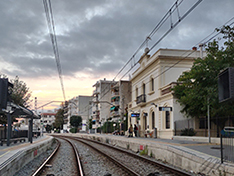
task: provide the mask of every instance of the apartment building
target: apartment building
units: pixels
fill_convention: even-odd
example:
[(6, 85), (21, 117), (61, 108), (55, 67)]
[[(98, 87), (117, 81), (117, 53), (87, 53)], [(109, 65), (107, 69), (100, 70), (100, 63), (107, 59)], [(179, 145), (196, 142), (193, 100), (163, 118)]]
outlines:
[(129, 111), (128, 124), (135, 124), (139, 123), (141, 127), (140, 135), (143, 136), (148, 133), (150, 133), (156, 129), (157, 129), (157, 137), (162, 138), (169, 138), (173, 137), (175, 128), (174, 126), (174, 122), (180, 120), (187, 119), (184, 115), (180, 113), (181, 107), (176, 101), (172, 94), (171, 89), (175, 84), (176, 81), (183, 72), (190, 70), (193, 63), (194, 59), (200, 56), (200, 51), (185, 50), (165, 49), (160, 49), (151, 56), (147, 54), (147, 50), (142, 56), (139, 61), (140, 67), (133, 73), (131, 81), (132, 85), (132, 100), (128, 106)]
[(40, 118), (41, 123), (45, 126), (47, 125), (51, 125), (52, 126), (55, 121), (55, 118), (56, 112), (44, 112), (46, 113), (41, 113), (41, 120)]
[(86, 131), (88, 129), (86, 129), (89, 117), (91, 113), (90, 110), (89, 105), (92, 100), (92, 96), (86, 96), (80, 95), (71, 99), (67, 102), (66, 114), (64, 115), (66, 118), (66, 122), (64, 125), (64, 129), (69, 131), (71, 127), (70, 120), (71, 117), (74, 116), (81, 116), (82, 118), (82, 131)]
[(110, 119), (111, 117), (112, 121), (119, 122), (126, 119), (124, 119), (124, 114), (126, 110), (127, 106), (127, 105), (131, 100), (131, 82), (129, 81), (124, 80), (120, 80), (117, 84), (113, 85), (113, 86), (111, 89), (111, 96), (110, 115)]
[(93, 86), (96, 89), (93, 91), (92, 110), (92, 129), (96, 129), (99, 127), (101, 127), (110, 116), (110, 108), (111, 102), (110, 104), (111, 96), (111, 89), (114, 85), (118, 83), (117, 81), (113, 81), (107, 80), (104, 77), (104, 80), (100, 80), (96, 82)]

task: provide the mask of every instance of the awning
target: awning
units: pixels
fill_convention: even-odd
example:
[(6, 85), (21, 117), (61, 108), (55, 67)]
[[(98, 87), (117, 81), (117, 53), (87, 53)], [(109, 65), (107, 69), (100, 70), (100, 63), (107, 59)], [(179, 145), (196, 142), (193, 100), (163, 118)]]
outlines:
[(110, 110), (114, 110), (115, 108), (115, 106), (114, 106), (110, 108)]

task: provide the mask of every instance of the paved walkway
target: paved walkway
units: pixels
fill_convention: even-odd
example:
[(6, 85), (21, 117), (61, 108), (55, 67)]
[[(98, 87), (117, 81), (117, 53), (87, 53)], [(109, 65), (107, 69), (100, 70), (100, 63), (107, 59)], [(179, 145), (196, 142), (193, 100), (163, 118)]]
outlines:
[(40, 142), (47, 139), (49, 137), (45, 135), (41, 136), (43, 137), (33, 138), (33, 143), (28, 142), (28, 140), (27, 138), (25, 142), (21, 142), (21, 143), (19, 142), (15, 144), (13, 143), (12, 142), (10, 146), (8, 146), (5, 144), (2, 146), (0, 146), (0, 165), (6, 160), (17, 153), (19, 151), (25, 148), (26, 147), (27, 147)]
[[(170, 139), (149, 138), (137, 137), (132, 137), (128, 139), (137, 140), (142, 140), (155, 142), (159, 144), (166, 145), (182, 150), (184, 150), (191, 153), (193, 151), (197, 153), (198, 152), (206, 154), (216, 158), (221, 158), (221, 153), (220, 146), (219, 144), (204, 142), (190, 141)], [(111, 136), (121, 138), (129, 138), (125, 136), (113, 135), (109, 134), (108, 136)], [(106, 135), (104, 134), (96, 134), (99, 135)]]

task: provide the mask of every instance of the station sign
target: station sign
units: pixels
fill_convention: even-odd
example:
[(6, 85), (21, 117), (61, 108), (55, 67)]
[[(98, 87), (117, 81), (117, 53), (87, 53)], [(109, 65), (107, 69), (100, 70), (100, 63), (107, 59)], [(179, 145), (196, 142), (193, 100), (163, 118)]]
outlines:
[(172, 107), (159, 107), (159, 111), (172, 111)]
[(131, 117), (139, 117), (140, 115), (140, 113), (131, 113)]

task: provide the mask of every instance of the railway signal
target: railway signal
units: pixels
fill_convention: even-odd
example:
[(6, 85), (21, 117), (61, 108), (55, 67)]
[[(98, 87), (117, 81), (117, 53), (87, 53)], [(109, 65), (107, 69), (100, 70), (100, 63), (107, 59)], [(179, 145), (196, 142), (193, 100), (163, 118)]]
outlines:
[(0, 110), (5, 109), (6, 109), (7, 106), (7, 102), (10, 101), (10, 93), (8, 88), (10, 87), (13, 88), (13, 84), (12, 84), (8, 82), (8, 78), (0, 78)]

